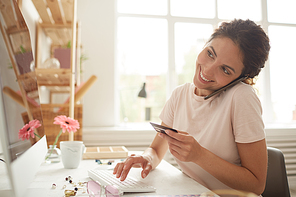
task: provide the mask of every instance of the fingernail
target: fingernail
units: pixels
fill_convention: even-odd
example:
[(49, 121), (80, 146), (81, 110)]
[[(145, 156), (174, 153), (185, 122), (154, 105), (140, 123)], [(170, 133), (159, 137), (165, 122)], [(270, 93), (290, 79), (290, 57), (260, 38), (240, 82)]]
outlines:
[(145, 178), (147, 176), (146, 173), (143, 173), (143, 178)]

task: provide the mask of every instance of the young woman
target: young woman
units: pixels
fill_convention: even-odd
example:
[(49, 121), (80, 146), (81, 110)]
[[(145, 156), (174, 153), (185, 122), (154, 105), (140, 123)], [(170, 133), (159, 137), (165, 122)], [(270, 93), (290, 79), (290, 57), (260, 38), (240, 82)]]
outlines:
[[(264, 191), (267, 172), (267, 154), (261, 104), (252, 87), (254, 77), (258, 75), (268, 57), (270, 48), (269, 39), (261, 27), (249, 20), (234, 20), (228, 23), (224, 22), (212, 35), (201, 53), (197, 56), (195, 76), (192, 83), (187, 83), (176, 88), (162, 110), (160, 117), (163, 125), (177, 129), (178, 133), (166, 130), (167, 135), (158, 133), (149, 148), (141, 155), (133, 155), (122, 162), (117, 164), (113, 172), (121, 180), (125, 179), (131, 167), (143, 167), (141, 177), (145, 178), (151, 170), (157, 167), (168, 149), (175, 158), (183, 172), (211, 190), (218, 189), (233, 189), (251, 192), (259, 195)], [(220, 88), (241, 77), (246, 77), (244, 81), (210, 98), (205, 100), (204, 97), (214, 92)]]

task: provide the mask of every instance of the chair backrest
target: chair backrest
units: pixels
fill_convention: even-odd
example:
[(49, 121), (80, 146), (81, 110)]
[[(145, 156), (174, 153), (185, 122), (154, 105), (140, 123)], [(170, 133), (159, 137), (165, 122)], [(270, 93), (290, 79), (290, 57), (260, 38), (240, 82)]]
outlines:
[(278, 149), (277, 148), (267, 147), (268, 155), (268, 166), (267, 175), (266, 186), (264, 191), (262, 195), (264, 197), (290, 197), (290, 193), (288, 183), (286, 170), (284, 156), (282, 152)]

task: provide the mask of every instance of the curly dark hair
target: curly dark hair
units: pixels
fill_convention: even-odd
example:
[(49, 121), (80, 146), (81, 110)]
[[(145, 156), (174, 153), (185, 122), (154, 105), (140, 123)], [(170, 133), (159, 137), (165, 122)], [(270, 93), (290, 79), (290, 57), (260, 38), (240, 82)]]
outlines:
[(210, 42), (214, 39), (220, 37), (226, 37), (231, 39), (239, 48), (243, 56), (243, 62), (244, 68), (241, 76), (246, 76), (248, 77), (244, 82), (251, 85), (255, 84), (254, 79), (260, 72), (268, 58), (270, 49), (269, 38), (261, 27), (254, 22), (248, 19), (248, 20), (235, 19), (230, 22), (223, 22), (214, 32), (211, 36), (208, 42)]

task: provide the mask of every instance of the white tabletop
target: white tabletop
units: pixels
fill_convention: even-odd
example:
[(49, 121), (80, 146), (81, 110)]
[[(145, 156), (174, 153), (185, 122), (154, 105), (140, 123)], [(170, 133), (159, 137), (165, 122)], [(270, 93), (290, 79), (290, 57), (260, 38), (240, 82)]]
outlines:
[[(35, 197), (39, 196), (46, 197), (64, 197), (64, 189), (74, 189), (73, 185), (66, 181), (65, 178), (70, 175), (76, 183), (80, 181), (82, 182), (91, 180), (90, 179), (87, 172), (89, 169), (93, 169), (100, 166), (93, 160), (82, 160), (78, 168), (76, 169), (64, 169), (62, 162), (58, 163), (49, 164), (43, 163), (35, 177), (35, 180), (31, 183), (29, 188), (25, 196)], [(156, 192), (150, 193), (130, 193), (124, 194), (124, 197), (134, 196), (153, 195), (170, 195), (199, 194), (205, 192), (209, 190), (187, 176), (167, 162), (163, 160), (158, 167), (154, 170), (143, 180), (140, 176), (141, 168), (133, 168), (130, 173), (134, 177), (140, 179), (148, 184), (153, 186), (156, 188)], [(52, 184), (57, 184), (55, 189), (52, 188)]]

